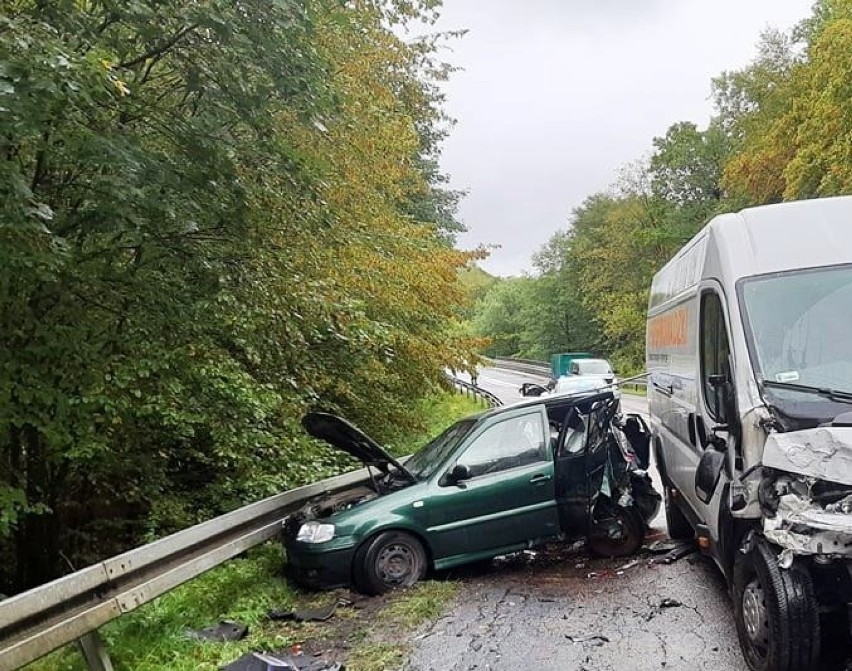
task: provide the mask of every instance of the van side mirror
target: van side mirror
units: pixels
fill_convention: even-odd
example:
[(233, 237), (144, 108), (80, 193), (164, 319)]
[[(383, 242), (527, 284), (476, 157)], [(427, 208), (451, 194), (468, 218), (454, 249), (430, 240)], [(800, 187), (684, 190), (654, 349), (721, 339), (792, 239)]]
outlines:
[(712, 498), (718, 484), (726, 460), (726, 456), (723, 452), (712, 449), (707, 449), (703, 454), (700, 460), (696, 471), (695, 480), (695, 487), (697, 496), (702, 503), (708, 504)]

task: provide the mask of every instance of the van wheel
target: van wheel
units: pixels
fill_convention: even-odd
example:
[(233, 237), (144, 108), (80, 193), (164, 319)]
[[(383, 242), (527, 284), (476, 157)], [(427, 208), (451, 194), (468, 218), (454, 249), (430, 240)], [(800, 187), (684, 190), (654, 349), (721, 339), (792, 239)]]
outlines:
[(694, 531), (689, 521), (677, 505), (672, 499), (673, 489), (668, 486), (664, 486), (664, 498), (665, 516), (669, 537), (676, 540), (681, 540), (692, 539), (694, 536)]
[(787, 570), (778, 567), (777, 555), (764, 540), (757, 540), (747, 554), (738, 552), (734, 567), (733, 596), (736, 623), (740, 645), (749, 668), (755, 671), (809, 671), (817, 668), (820, 652), (820, 627), (818, 607), (810, 574), (806, 567), (797, 561)]
[(587, 540), (588, 547), (595, 554), (607, 558), (624, 556), (633, 554), (638, 551), (644, 539), (645, 525), (639, 513), (632, 507), (628, 509), (619, 506), (615, 508), (613, 512), (602, 517), (592, 529)]
[(358, 590), (366, 594), (375, 595), (383, 594), (392, 590), (411, 586), (425, 575), (427, 567), (427, 558), (422, 544), (411, 535), (400, 531), (388, 531), (380, 533), (362, 545), (355, 555), (353, 571), (355, 584)]

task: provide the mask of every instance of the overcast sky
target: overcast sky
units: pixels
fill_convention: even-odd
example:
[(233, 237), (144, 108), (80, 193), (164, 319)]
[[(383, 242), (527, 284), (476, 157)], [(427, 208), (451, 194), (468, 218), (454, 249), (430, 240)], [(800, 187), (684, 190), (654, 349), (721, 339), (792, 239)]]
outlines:
[(754, 57), (760, 33), (769, 26), (786, 29), (808, 15), (813, 0), (478, 0), (446, 0), (438, 30), (470, 29), (464, 38), (454, 41), (444, 59), (462, 68), (446, 86), (448, 111), (458, 122), (445, 144), (442, 166), (451, 175), (453, 187), (469, 191), (459, 210), (468, 232), (460, 237), (459, 246), (469, 248), (481, 244), (502, 246), (480, 265), (497, 275), (516, 275), (530, 269), (531, 255), (557, 230), (566, 229), (569, 213), (590, 194), (606, 188), (616, 179), (619, 167), (650, 152), (652, 138), (663, 134), (672, 123), (686, 119), (704, 127), (711, 116), (710, 79), (719, 73), (744, 66)]

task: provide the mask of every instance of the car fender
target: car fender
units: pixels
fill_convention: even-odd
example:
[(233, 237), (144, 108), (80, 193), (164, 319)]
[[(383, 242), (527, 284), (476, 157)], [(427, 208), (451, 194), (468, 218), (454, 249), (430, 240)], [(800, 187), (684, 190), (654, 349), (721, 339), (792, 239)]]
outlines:
[(356, 552), (374, 537), (381, 533), (388, 531), (401, 531), (410, 534), (419, 540), (423, 547), (426, 553), (430, 568), (433, 568), (433, 557), (432, 550), (423, 528), (402, 516), (389, 516), (382, 520), (382, 524), (372, 525), (362, 525), (355, 533), (358, 539), (356, 546)]

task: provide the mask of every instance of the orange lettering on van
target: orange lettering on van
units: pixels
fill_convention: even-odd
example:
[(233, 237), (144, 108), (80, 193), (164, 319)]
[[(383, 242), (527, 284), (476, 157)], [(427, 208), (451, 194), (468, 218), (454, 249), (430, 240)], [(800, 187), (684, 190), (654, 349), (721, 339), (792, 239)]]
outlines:
[(669, 312), (654, 318), (648, 323), (648, 340), (651, 348), (667, 348), (686, 346), (688, 334), (688, 309), (683, 307), (671, 312)]

